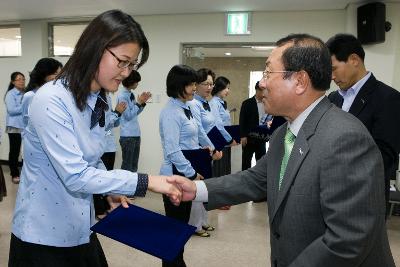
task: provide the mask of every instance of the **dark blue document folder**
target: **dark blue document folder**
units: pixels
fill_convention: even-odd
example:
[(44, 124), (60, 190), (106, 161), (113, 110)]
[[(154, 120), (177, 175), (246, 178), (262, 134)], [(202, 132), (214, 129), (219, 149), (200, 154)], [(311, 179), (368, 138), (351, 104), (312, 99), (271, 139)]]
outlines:
[(240, 143), (240, 129), (239, 125), (233, 125), (229, 126), (224, 126), (224, 127), (226, 130), (237, 143)]
[(223, 136), (216, 126), (214, 126), (207, 134), (207, 135), (213, 144), (216, 150), (218, 151), (222, 151), (222, 150), (228, 143)]
[(107, 216), (91, 227), (91, 230), (154, 256), (169, 261), (175, 259), (193, 233), (195, 232), (196, 228), (192, 226), (172, 218), (167, 217), (140, 207), (129, 204), (129, 208), (118, 207)]
[[(191, 163), (192, 167), (196, 172), (200, 174), (205, 178), (211, 178), (212, 174), (212, 169), (211, 164), (212, 158), (208, 149), (196, 149), (194, 150), (182, 150), (182, 152), (185, 158)], [(174, 165), (173, 166), (173, 174), (184, 176), (182, 173), (178, 172), (178, 171)]]

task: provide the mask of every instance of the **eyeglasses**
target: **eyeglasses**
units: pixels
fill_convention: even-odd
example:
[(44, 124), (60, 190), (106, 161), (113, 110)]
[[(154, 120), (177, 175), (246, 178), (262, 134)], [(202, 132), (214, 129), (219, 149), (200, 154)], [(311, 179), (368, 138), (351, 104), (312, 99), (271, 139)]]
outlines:
[(206, 82), (203, 82), (199, 84), (207, 87), (214, 87), (214, 84)]
[(130, 71), (135, 70), (137, 70), (140, 63), (136, 60), (133, 62), (132, 62), (128, 60), (122, 60), (118, 57), (110, 50), (107, 48), (105, 49), (118, 61), (118, 65), (117, 66), (122, 69), (124, 68), (128, 68)]
[(263, 71), (263, 79), (267, 79), (265, 80), (269, 79), (269, 78), (272, 73), (292, 73), (295, 71), (271, 71), (265, 70), (267, 71)]

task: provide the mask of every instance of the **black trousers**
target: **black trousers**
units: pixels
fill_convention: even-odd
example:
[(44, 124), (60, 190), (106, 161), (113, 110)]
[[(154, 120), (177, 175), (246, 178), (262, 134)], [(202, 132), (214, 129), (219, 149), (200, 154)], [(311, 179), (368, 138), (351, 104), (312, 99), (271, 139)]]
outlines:
[[(169, 217), (177, 219), (186, 223), (188, 223), (189, 222), (192, 203), (193, 202), (183, 202), (178, 206), (173, 205), (172, 203), (166, 195), (163, 195), (163, 199), (165, 211), (166, 216)], [(176, 259), (171, 262), (166, 261), (162, 260), (162, 267), (186, 267), (183, 256), (184, 250), (184, 248), (178, 255)]]
[(18, 166), (18, 160), (20, 152), (21, 146), (21, 134), (19, 133), (8, 133), (9, 139), (9, 143), (10, 147), (8, 160), (11, 174), (11, 177), (18, 177), (20, 176), (20, 172)]
[(108, 266), (105, 256), (100, 243), (95, 234), (93, 233), (90, 237), (90, 241), (88, 244), (84, 244), (72, 247), (57, 247), (35, 244), (22, 241), (13, 234), (11, 234), (9, 257), (8, 267), (104, 267)]
[(116, 152), (105, 152), (102, 156), (101, 158), (107, 170), (113, 170), (114, 168), (114, 164), (115, 160)]
[(253, 156), (254, 152), (256, 160), (258, 160), (263, 156), (266, 154), (265, 142), (260, 142), (254, 141), (248, 138), (248, 142), (246, 146), (242, 148), (242, 170), (245, 170), (251, 167), (251, 160)]
[[(110, 209), (110, 207), (106, 199), (106, 196), (100, 195), (98, 194), (94, 194), (93, 197), (95, 211), (95, 215), (101, 215), (105, 213), (106, 211)], [(114, 167), (115, 157), (116, 153), (114, 152), (107, 152), (103, 154), (101, 158), (107, 170), (112, 170)]]
[(0, 201), (2, 201), (3, 197), (7, 196), (7, 192), (5, 180), (3, 172), (1, 165), (0, 166)]

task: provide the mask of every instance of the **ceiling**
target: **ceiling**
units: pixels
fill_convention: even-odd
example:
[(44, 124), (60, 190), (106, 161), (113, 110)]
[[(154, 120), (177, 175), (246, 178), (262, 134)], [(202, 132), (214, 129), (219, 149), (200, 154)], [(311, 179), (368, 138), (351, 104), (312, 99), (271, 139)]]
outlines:
[[(277, 11), (300, 10), (321, 10), (344, 9), (351, 3), (364, 3), (369, 1), (351, 0), (302, 0), (298, 1), (288, 0), (186, 0), (67, 0), (0, 0), (0, 22), (24, 20), (29, 19), (58, 18), (78, 17), (87, 16), (94, 16), (106, 10), (113, 9), (120, 9), (133, 15), (177, 14), (200, 13), (208, 13), (232, 11)], [(391, 0), (391, 2), (400, 2), (400, 0)]]

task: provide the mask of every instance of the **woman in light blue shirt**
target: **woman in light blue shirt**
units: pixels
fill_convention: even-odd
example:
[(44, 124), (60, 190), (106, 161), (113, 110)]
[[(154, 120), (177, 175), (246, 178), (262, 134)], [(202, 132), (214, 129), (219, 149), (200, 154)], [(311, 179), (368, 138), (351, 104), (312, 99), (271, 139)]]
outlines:
[(18, 166), (18, 160), (21, 148), (21, 133), (24, 127), (23, 123), (22, 112), (22, 98), (25, 87), (25, 76), (20, 72), (13, 72), (11, 75), (11, 80), (8, 87), (5, 97), (5, 102), (7, 114), (6, 117), (6, 132), (9, 137), (9, 145), (10, 147), (8, 160), (11, 174), (12, 182), (18, 184), (20, 180), (20, 172)]
[(24, 128), (27, 126), (29, 117), (28, 113), (30, 104), (36, 92), (41, 86), (47, 82), (54, 80), (60, 71), (62, 67), (62, 63), (52, 58), (41, 58), (36, 64), (34, 68), (30, 73), (30, 79), (22, 99), (22, 114), (23, 118)]
[[(105, 143), (104, 154), (100, 157), (105, 166), (107, 170), (114, 170), (114, 165), (116, 153), (117, 148), (115, 140), (114, 128), (120, 126), (120, 121), (121, 113), (126, 109), (126, 105), (124, 102), (116, 104), (115, 110), (111, 110), (112, 104), (110, 93), (107, 93), (107, 103), (110, 107), (105, 113)], [(93, 195), (94, 204), (96, 219), (101, 219), (105, 217), (111, 208), (108, 202), (109, 197), (107, 195), (99, 194)]]
[[(195, 171), (190, 162), (184, 156), (182, 150), (192, 150), (201, 148), (200, 143), (199, 135), (205, 134), (199, 128), (195, 120), (192, 115), (191, 110), (187, 103), (192, 100), (196, 89), (197, 74), (191, 67), (183, 65), (175, 65), (169, 72), (167, 78), (167, 94), (170, 98), (168, 102), (160, 114), (159, 123), (159, 129), (164, 155), (164, 160), (159, 174), (166, 175), (172, 175), (174, 166), (180, 174), (191, 179), (203, 179), (203, 177)], [(192, 202), (183, 202), (177, 207), (172, 204), (167, 196), (163, 197), (166, 216), (180, 220), (187, 223), (189, 220)], [(183, 257), (183, 250), (173, 262), (167, 262), (163, 261), (163, 267), (186, 266)]]
[[(225, 77), (221, 76), (216, 79), (211, 94), (213, 97), (209, 102), (213, 113), (215, 117), (221, 123), (225, 126), (231, 126), (231, 120), (229, 112), (227, 109), (227, 104), (224, 99), (228, 96), (229, 92), (230, 81)], [(229, 174), (231, 173), (231, 147), (228, 146), (223, 149), (223, 156), (220, 160), (213, 163), (213, 177), (217, 177)]]
[(146, 105), (146, 101), (151, 97), (151, 92), (144, 92), (136, 99), (132, 91), (136, 89), (141, 79), (139, 72), (133, 71), (122, 83), (124, 87), (123, 87), (118, 96), (117, 103), (126, 103), (126, 108), (121, 117), (120, 143), (122, 154), (122, 160), (121, 169), (137, 172), (140, 151), (141, 135), (139, 122), (138, 121), (138, 117), (144, 109)]
[[(122, 170), (107, 171), (100, 158), (104, 151), (105, 137), (105, 110), (110, 109), (104, 92), (115, 92), (122, 80), (128, 76), (131, 71), (143, 65), (148, 59), (149, 45), (140, 25), (129, 15), (118, 10), (110, 10), (99, 15), (90, 22), (79, 39), (72, 55), (54, 83), (47, 83), (37, 92), (31, 103), (29, 122), (24, 135), (24, 162), (12, 226), (10, 247), (9, 266), (108, 266), (100, 244), (95, 235), (89, 229), (94, 223), (93, 194), (113, 194), (112, 200), (127, 208), (127, 198), (120, 195), (144, 196), (147, 189), (166, 194), (174, 201), (180, 197), (180, 191), (174, 186), (168, 183), (165, 176), (154, 176)], [(136, 60), (141, 52), (141, 61)]]

